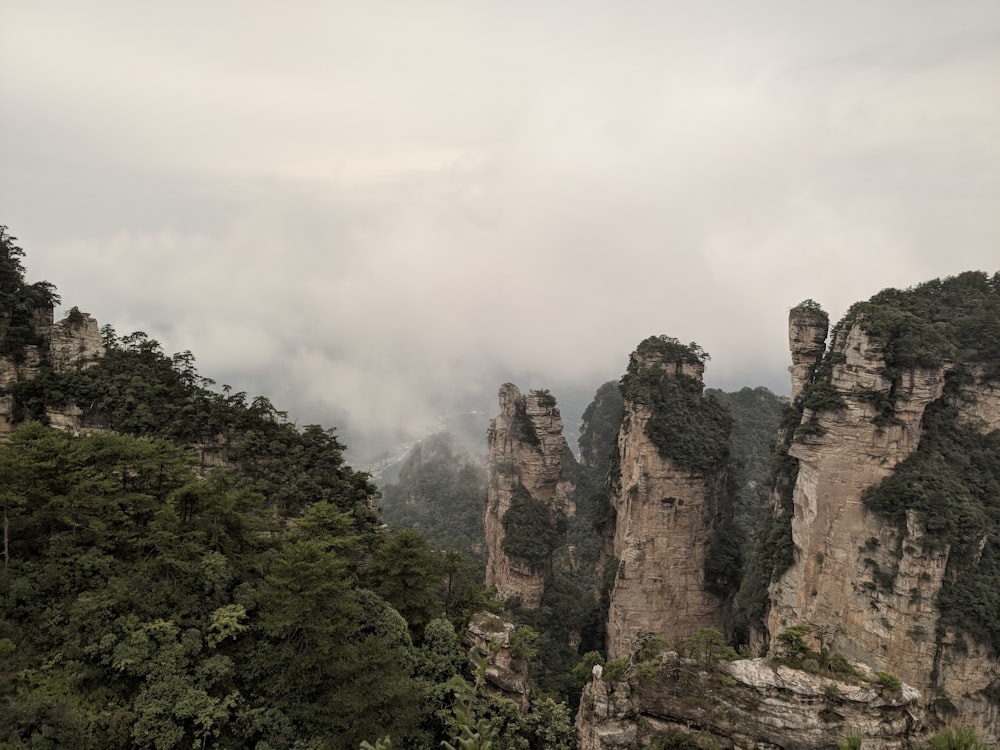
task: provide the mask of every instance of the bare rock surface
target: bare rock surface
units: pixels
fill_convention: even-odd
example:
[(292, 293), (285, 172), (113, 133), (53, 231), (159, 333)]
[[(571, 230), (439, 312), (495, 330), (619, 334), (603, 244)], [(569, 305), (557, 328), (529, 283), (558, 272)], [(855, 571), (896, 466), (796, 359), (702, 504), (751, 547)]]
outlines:
[(489, 659), (485, 675), (486, 682), (496, 693), (515, 701), (524, 711), (528, 708), (530, 696), (530, 688), (527, 662), (517, 657), (511, 646), (511, 639), (516, 629), (514, 624), (488, 612), (481, 612), (474, 615), (466, 631), (464, 638), (467, 645), (477, 650), (480, 655)]
[(922, 747), (926, 743), (924, 718), (918, 691), (904, 683), (899, 690), (888, 694), (869, 681), (842, 681), (789, 668), (767, 659), (749, 659), (720, 663), (713, 669), (668, 651), (654, 670), (633, 667), (626, 679), (615, 684), (596, 678), (585, 688), (576, 722), (580, 750), (621, 750), (667, 737), (682, 737), (695, 746), (742, 750), (832, 748), (849, 733), (862, 737), (865, 748), (887, 750)]

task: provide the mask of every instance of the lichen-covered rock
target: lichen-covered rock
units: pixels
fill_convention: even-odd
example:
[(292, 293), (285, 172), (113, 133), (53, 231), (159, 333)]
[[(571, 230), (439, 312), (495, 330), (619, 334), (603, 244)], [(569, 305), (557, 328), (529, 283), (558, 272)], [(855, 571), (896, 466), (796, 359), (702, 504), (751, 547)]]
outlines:
[[(562, 480), (562, 456), (568, 445), (562, 433), (562, 420), (554, 398), (547, 391), (533, 390), (524, 397), (515, 385), (508, 383), (499, 388), (499, 415), (492, 421), (488, 435), (488, 466), (489, 476), (484, 526), (488, 555), (485, 585), (495, 588), (502, 599), (518, 598), (525, 608), (538, 608), (551, 571), (550, 553), (559, 540), (561, 524), (567, 513), (566, 503), (571, 491)], [(508, 515), (514, 505), (514, 513), (534, 514), (535, 529), (524, 528), (521, 533), (529, 538), (507, 540), (509, 527), (516, 533), (519, 526)]]
[(810, 748), (832, 748), (849, 734), (860, 736), (866, 749), (890, 750), (920, 747), (925, 727), (919, 692), (903, 683), (898, 691), (888, 692), (869, 680), (845, 681), (792, 669), (767, 659), (749, 659), (719, 663), (714, 669), (667, 651), (656, 666), (633, 667), (624, 681), (614, 684), (595, 678), (584, 690), (576, 723), (580, 750), (621, 750), (667, 737), (682, 739), (697, 747), (803, 750)]

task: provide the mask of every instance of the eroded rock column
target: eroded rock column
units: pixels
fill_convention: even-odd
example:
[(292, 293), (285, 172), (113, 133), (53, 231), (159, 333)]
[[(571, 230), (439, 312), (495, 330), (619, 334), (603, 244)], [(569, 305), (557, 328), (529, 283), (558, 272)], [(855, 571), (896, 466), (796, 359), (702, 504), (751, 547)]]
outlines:
[(524, 397), (515, 385), (508, 383), (501, 387), (499, 393), (499, 414), (492, 422), (488, 434), (489, 456), (489, 479), (484, 524), (488, 552), (486, 586), (495, 588), (502, 599), (519, 598), (523, 607), (537, 608), (551, 573), (551, 552), (562, 540), (567, 492), (561, 487), (562, 456), (568, 445), (562, 434), (562, 420), (554, 398), (545, 390), (532, 390)]

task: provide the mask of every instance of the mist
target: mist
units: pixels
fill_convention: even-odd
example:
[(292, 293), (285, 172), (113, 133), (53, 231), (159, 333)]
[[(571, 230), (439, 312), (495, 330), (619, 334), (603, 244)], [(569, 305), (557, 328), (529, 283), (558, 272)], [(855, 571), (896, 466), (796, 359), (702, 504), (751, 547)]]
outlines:
[(65, 300), (125, 333), (143, 329), (169, 352), (192, 350), (203, 375), (270, 399), (298, 422), (337, 427), (360, 456), (428, 432), (449, 412), (492, 408), (501, 382), (577, 394), (621, 375), (637, 342), (658, 333), (699, 343), (711, 355), (705, 383), (728, 390), (759, 385), (787, 393), (786, 311), (805, 298), (815, 299), (837, 319), (850, 304), (889, 286), (902, 287), (971, 269), (996, 271), (1000, 254), (1000, 6), (992, 2), (848, 2), (829, 7), (791, 3), (545, 3), (299, 3), (286, 7), (225, 3), (13, 2), (0, 9), (0, 219), (25, 249), (29, 278), (54, 282)]

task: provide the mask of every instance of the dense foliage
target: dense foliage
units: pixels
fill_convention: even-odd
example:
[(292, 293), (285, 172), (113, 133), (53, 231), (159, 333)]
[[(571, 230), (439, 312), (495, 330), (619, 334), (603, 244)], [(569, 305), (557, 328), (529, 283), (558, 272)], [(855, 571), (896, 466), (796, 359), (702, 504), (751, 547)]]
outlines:
[(982, 272), (970, 271), (954, 277), (933, 280), (908, 289), (885, 289), (866, 302), (855, 303), (837, 326), (837, 330), (847, 331), (857, 322), (883, 348), (890, 376), (897, 377), (905, 370), (917, 367), (937, 367), (949, 361), (959, 364), (986, 363), (988, 378), (1000, 378), (1000, 271), (991, 277)]
[(483, 523), (486, 494), (486, 470), (483, 461), (473, 459), (449, 433), (438, 433), (423, 440), (414, 447), (405, 459), (397, 481), (383, 486), (381, 507), (384, 520), (391, 525), (420, 530), (431, 544), (458, 549), (467, 552), (482, 548), (485, 541)]
[[(421, 735), (417, 655), (406, 621), (382, 598), (358, 587), (365, 538), (354, 532), (359, 521), (325, 500), (310, 504), (294, 527), (278, 524), (263, 496), (244, 488), (228, 471), (197, 478), (191, 454), (159, 439), (102, 432), (78, 438), (31, 423), (17, 431), (0, 448), (4, 511), (9, 527), (8, 559), (0, 581), (0, 640), (8, 646), (0, 724), (8, 745), (103, 747), (115, 744), (169, 748), (211, 743), (224, 747), (289, 747), (297, 741), (343, 737), (330, 747), (350, 747), (384, 727), (415, 738)], [(385, 585), (375, 570), (365, 573), (374, 585)], [(333, 702), (342, 707), (335, 713), (321, 708)]]
[(224, 461), (240, 468), (237, 482), (261, 493), (281, 516), (300, 514), (307, 504), (323, 499), (368, 525), (377, 520), (372, 501), (376, 491), (367, 474), (354, 471), (344, 463), (343, 447), (333, 431), (312, 424), (301, 429), (286, 420), (286, 416), (261, 395), (249, 401), (245, 392), (234, 393), (226, 386), (221, 394), (209, 388), (213, 382), (198, 375), (191, 352), (166, 356), (158, 343), (141, 332), (119, 338), (108, 325), (104, 330), (106, 353), (91, 366), (59, 373), (44, 367), (35, 379), (20, 381), (11, 387), (17, 419), (46, 421), (46, 408), (74, 403), (83, 410), (82, 424), (130, 435), (160, 437), (179, 445), (194, 446), (203, 466)]
[(727, 464), (730, 452), (729, 435), (732, 428), (732, 422), (725, 408), (714, 398), (703, 394), (703, 386), (699, 379), (666, 368), (661, 364), (670, 362), (701, 365), (708, 356), (695, 344), (684, 345), (668, 336), (646, 338), (640, 345), (621, 382), (623, 395), (627, 401), (648, 406), (652, 409), (652, 416), (646, 425), (647, 435), (662, 455), (684, 468), (702, 471), (715, 471)]
[[(296, 427), (264, 397), (249, 399), (198, 375), (190, 352), (169, 357), (142, 332), (120, 338), (105, 327), (106, 355), (82, 369), (56, 373), (47, 362), (45, 341), (30, 340), (34, 377), (8, 386), (19, 428), (0, 444), (0, 500), (5, 528), (0, 593), (0, 742), (4, 747), (305, 748), (357, 748), (361, 742), (390, 735), (395, 748), (436, 747), (466, 732), (457, 716), (467, 658), (453, 623), (465, 623), (486, 601), (473, 569), (458, 552), (433, 550), (418, 532), (382, 529), (369, 476), (348, 467), (335, 432), (316, 426)], [(565, 705), (539, 699), (526, 713), (507, 700), (483, 694), (470, 705), (476, 721), (494, 737), (494, 748), (568, 747), (572, 732)], [(49, 409), (73, 405), (82, 410), (83, 436), (52, 430), (44, 425)], [(18, 248), (0, 269), (16, 282), (4, 289), (9, 300), (25, 287)], [(45, 320), (54, 294), (36, 300)]]
[(502, 520), (504, 530), (503, 549), (506, 554), (522, 559), (535, 566), (540, 567), (550, 562), (552, 554), (562, 540), (565, 530), (565, 520), (563, 516), (554, 517), (545, 503), (532, 497), (529, 493), (519, 486), (512, 499), (511, 504)]
[[(0, 741), (8, 745), (104, 747), (115, 744), (143, 747), (356, 747), (363, 739), (392, 734), (396, 747), (426, 747), (456, 734), (449, 683), (466, 659), (446, 614), (463, 623), (482, 600), (464, 577), (462, 562), (430, 549), (417, 532), (374, 533), (366, 505), (358, 518), (354, 503), (321, 500), (307, 504), (291, 523), (264, 491), (270, 489), (235, 466), (197, 475), (197, 456), (167, 440), (103, 432), (77, 437), (28, 422), (0, 446), (0, 496), (10, 535), (0, 582), (0, 645), (6, 656), (0, 687)], [(484, 701), (481, 711), (503, 714), (498, 737), (520, 748), (540, 729), (508, 703)]]
[(787, 405), (787, 398), (780, 397), (764, 387), (751, 388), (745, 387), (739, 391), (729, 392), (706, 388), (706, 393), (719, 401), (728, 409), (733, 424), (730, 436), (732, 456), (730, 471), (736, 491), (734, 503), (734, 523), (744, 537), (750, 537), (766, 512), (770, 487), (772, 460), (782, 415)]

